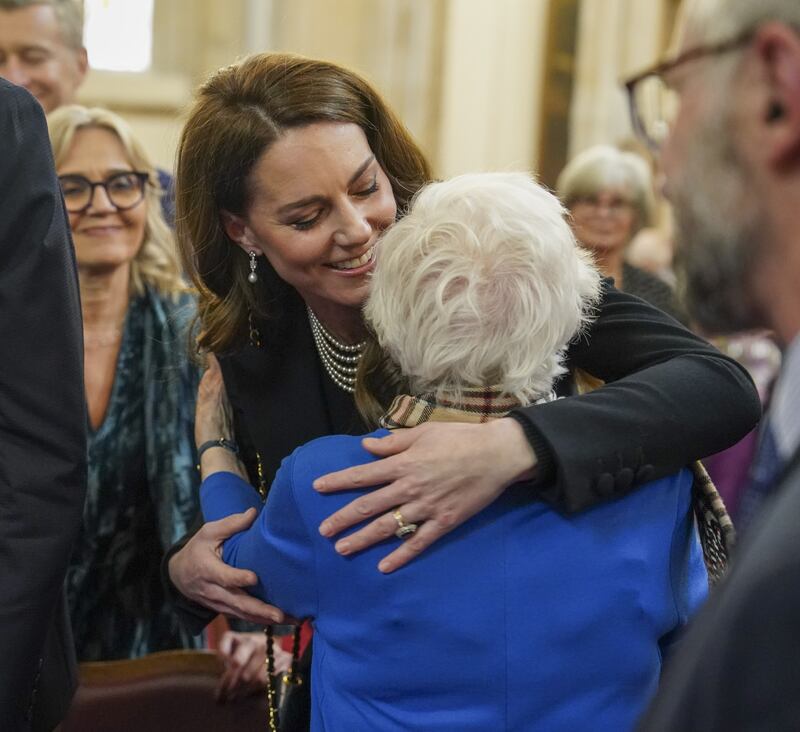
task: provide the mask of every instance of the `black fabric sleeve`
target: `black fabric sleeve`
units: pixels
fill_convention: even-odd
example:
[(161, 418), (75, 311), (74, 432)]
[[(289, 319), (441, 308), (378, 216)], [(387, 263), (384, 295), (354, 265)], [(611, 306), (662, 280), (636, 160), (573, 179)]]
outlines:
[(42, 650), (60, 593), (72, 548), (80, 526), (86, 487), (86, 415), (83, 381), (82, 327), (76, 268), (68, 222), (56, 176), (44, 115), (38, 103), (28, 92), (0, 79), (0, 284), (0, 512), (0, 646), (4, 657), (0, 666), (0, 729), (27, 729), (36, 677), (42, 663)]
[(690, 462), (722, 450), (743, 437), (760, 420), (761, 408), (757, 392), (744, 368), (667, 315), (639, 299), (616, 290), (610, 280), (604, 280), (604, 295), (596, 318), (590, 330), (569, 347), (568, 366), (580, 368), (608, 383), (594, 392), (515, 410), (511, 416), (520, 422), (539, 460), (536, 488), (541, 498), (560, 510), (572, 513), (626, 492), (637, 485), (670, 474)]

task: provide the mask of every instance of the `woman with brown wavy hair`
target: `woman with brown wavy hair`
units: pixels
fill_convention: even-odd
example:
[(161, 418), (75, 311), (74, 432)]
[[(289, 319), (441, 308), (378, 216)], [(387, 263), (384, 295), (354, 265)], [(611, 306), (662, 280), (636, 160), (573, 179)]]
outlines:
[[(284, 456), (303, 443), (326, 434), (362, 434), (368, 430), (353, 400), (358, 365), (370, 338), (361, 316), (380, 232), (392, 224), (432, 173), (422, 153), (377, 92), (357, 75), (334, 64), (290, 55), (265, 53), (220, 70), (201, 86), (180, 140), (177, 170), (177, 231), (185, 265), (200, 294), (201, 346), (218, 354), (239, 446), (220, 439), (200, 446), (201, 455), (212, 449), (239, 449), (255, 485), (268, 486)], [(377, 517), (335, 545), (342, 555), (358, 551), (398, 531), (398, 513), (419, 529), (378, 566), (391, 572), (488, 504), (521, 477), (531, 477), (530, 495), (568, 511), (579, 510), (673, 471), (738, 439), (759, 419), (758, 399), (744, 370), (660, 312), (619, 292), (606, 280), (592, 327), (567, 353), (567, 362), (610, 384), (592, 393), (514, 410), (509, 416), (483, 424), (427, 424), (364, 445), (385, 459), (316, 481), (320, 491), (386, 484), (338, 511), (321, 524), (322, 535), (331, 536), (354, 524)], [(282, 613), (248, 596), (244, 588), (257, 581), (252, 573), (223, 566), (216, 550), (227, 536), (246, 527), (254, 516), (246, 514), (207, 524), (169, 559), (168, 570), (186, 620), (198, 630), (212, 615), (197, 604), (259, 622), (280, 621)]]

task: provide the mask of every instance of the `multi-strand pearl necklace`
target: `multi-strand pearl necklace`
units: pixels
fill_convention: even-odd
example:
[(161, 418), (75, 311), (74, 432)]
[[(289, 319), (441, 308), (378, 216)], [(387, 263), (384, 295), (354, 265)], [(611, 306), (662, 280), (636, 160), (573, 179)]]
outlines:
[(324, 368), (337, 386), (349, 393), (353, 393), (355, 389), (356, 376), (359, 361), (365, 349), (366, 341), (351, 345), (343, 343), (333, 336), (319, 320), (311, 309), (307, 308), (309, 320), (316, 347)]

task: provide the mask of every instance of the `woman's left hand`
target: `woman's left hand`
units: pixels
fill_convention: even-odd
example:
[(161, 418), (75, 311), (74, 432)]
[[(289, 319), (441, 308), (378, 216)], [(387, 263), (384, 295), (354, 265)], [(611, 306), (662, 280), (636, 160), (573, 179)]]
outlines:
[(521, 426), (512, 418), (503, 418), (483, 424), (445, 423), (428, 423), (378, 439), (366, 438), (363, 444), (368, 451), (385, 459), (326, 475), (314, 481), (314, 488), (323, 493), (387, 484), (381, 488), (367, 492), (324, 520), (319, 529), (323, 536), (331, 537), (372, 516), (381, 515), (359, 530), (336, 543), (336, 550), (343, 555), (355, 553), (395, 535), (399, 525), (393, 513), (398, 510), (405, 522), (419, 525), (418, 530), (379, 563), (378, 568), (385, 573), (392, 572), (410, 561), (438, 539), (494, 501), (508, 485), (531, 476), (537, 461)]

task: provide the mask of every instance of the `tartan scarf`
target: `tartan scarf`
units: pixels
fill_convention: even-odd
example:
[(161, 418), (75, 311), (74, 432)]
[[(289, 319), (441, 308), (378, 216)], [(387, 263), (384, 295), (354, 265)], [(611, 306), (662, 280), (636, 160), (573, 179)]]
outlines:
[[(446, 395), (437, 397), (434, 393), (415, 396), (406, 394), (395, 397), (387, 412), (380, 420), (380, 425), (388, 430), (413, 427), (428, 421), (484, 423), (490, 420), (503, 417), (513, 409), (523, 405), (518, 399), (502, 392), (498, 387), (490, 387), (464, 389), (458, 399)], [(536, 401), (537, 404), (555, 400), (555, 395), (551, 393), (545, 397)]]

